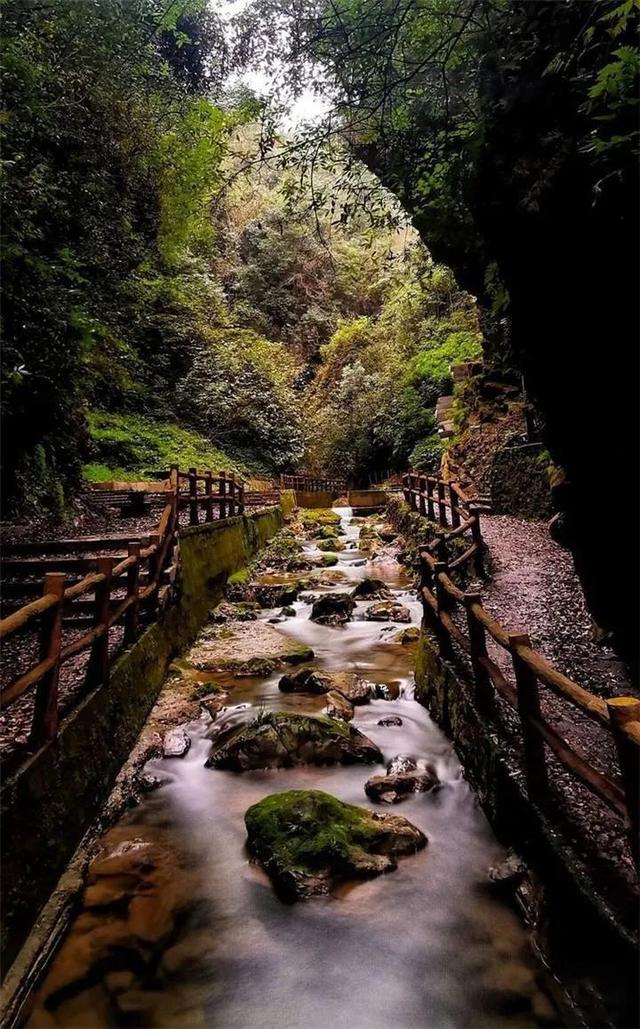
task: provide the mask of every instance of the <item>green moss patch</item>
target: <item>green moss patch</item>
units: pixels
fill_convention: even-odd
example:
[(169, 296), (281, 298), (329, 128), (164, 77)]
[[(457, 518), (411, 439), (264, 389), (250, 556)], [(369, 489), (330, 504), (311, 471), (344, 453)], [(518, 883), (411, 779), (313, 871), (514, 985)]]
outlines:
[(377, 814), (353, 805), (345, 804), (329, 794), (316, 790), (293, 790), (269, 795), (247, 810), (245, 817), (249, 850), (261, 861), (280, 893), (288, 899), (298, 899), (328, 892), (336, 881), (349, 878), (367, 878), (396, 869), (395, 855), (414, 853), (427, 843), (426, 837), (406, 819), (398, 816)]

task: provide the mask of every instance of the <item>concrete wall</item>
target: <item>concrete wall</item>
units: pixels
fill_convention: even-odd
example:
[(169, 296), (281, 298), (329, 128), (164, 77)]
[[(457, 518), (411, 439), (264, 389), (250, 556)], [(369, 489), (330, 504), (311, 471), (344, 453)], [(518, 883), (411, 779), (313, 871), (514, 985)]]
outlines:
[(350, 490), (348, 493), (348, 503), (356, 514), (365, 514), (377, 512), (387, 504), (387, 493), (383, 490), (373, 490)]
[(98, 813), (122, 764), (127, 758), (163, 684), (170, 659), (196, 636), (211, 607), (220, 600), (228, 576), (242, 567), (283, 524), (283, 513), (275, 506), (247, 517), (237, 517), (180, 530), (177, 600), (113, 666), (109, 685), (94, 690), (63, 720), (58, 738), (29, 759), (3, 786), (0, 798), (2, 809), (2, 851), (3, 967), (6, 971), (85, 831)]
[(311, 491), (295, 490), (296, 506), (309, 509), (324, 509), (331, 508), (334, 502), (334, 497), (330, 492), (324, 491)]

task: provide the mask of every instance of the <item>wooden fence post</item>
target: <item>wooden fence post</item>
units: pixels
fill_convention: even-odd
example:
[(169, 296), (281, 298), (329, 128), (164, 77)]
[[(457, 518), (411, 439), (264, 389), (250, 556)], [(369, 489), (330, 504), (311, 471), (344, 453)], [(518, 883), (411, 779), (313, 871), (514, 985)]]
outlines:
[(448, 552), (446, 536), (444, 533), (438, 533), (436, 539), (436, 552), (437, 560), (448, 566)]
[(433, 482), (431, 477), (427, 475), (427, 516), (430, 521), (435, 521), (435, 511), (433, 497)]
[(170, 487), (172, 508), (171, 531), (174, 529), (179, 520), (180, 479), (179, 478), (179, 465), (173, 464), (170, 470)]
[(228, 508), (229, 516), (234, 517), (237, 513), (236, 484), (235, 473), (231, 471), (229, 478), (229, 490), (230, 498)]
[(444, 527), (448, 526), (446, 511), (445, 496), (445, 483), (438, 479), (437, 486), (438, 512), (438, 520), (440, 525)]
[(221, 520), (227, 517), (226, 492), (226, 471), (220, 471), (219, 476), (220, 481), (219, 484), (219, 516)]
[(109, 677), (109, 631), (108, 622), (110, 615), (110, 599), (112, 580), (112, 571), (115, 561), (113, 557), (101, 557), (96, 559), (96, 571), (105, 576), (105, 580), (96, 586), (95, 595), (94, 620), (94, 630), (104, 626), (104, 631), (95, 639), (92, 645), (86, 675), (85, 684), (88, 689), (97, 684), (107, 685)]
[(419, 497), (418, 495), (419, 511), (422, 516), (426, 516), (426, 505), (425, 501), (426, 481), (426, 476), (419, 476), (418, 481)]
[(190, 525), (197, 525), (199, 520), (198, 511), (197, 484), (197, 472), (196, 468), (190, 468), (188, 473), (189, 477), (190, 514)]
[(521, 633), (510, 633), (508, 637), (516, 681), (518, 706), (523, 735), (525, 768), (528, 786), (532, 797), (543, 801), (548, 791), (548, 781), (543, 738), (531, 724), (530, 717), (540, 718), (540, 708), (537, 676), (519, 656), (515, 649), (517, 645), (531, 646), (529, 635)]
[(411, 507), (410, 481), (410, 477), (408, 473), (403, 476), (403, 487), (404, 501)]
[(162, 574), (160, 548), (161, 539), (157, 533), (149, 537), (149, 547), (156, 547), (155, 552), (149, 556), (148, 586), (155, 584), (153, 591), (149, 595), (149, 610), (153, 617), (157, 611), (161, 574)]
[(245, 509), (245, 487), (244, 480), (240, 480), (238, 484), (238, 514), (243, 516)]
[(40, 660), (53, 659), (54, 663), (52, 667), (39, 681), (36, 688), (34, 708), (29, 744), (34, 750), (57, 736), (58, 722), (58, 699), (59, 661), (61, 647), (64, 591), (65, 577), (63, 573), (46, 573), (44, 580), (43, 595), (54, 595), (57, 599), (57, 603), (42, 614), (40, 633)]
[(135, 557), (135, 564), (127, 570), (127, 598), (134, 598), (133, 603), (126, 609), (124, 621), (124, 642), (125, 646), (131, 645), (137, 639), (139, 619), (139, 591), (140, 557), (141, 545), (139, 541), (133, 541), (128, 544), (128, 557)]
[(208, 469), (205, 473), (205, 494), (206, 498), (205, 511), (205, 521), (208, 523), (213, 520), (213, 510), (212, 487), (212, 472)]
[(629, 697), (619, 697), (606, 701), (621, 772), (627, 808), (631, 848), (636, 867), (640, 864), (640, 746), (627, 736), (625, 727), (631, 722), (640, 722), (640, 700)]
[(484, 627), (476, 618), (472, 609), (473, 604), (480, 604), (482, 599), (481, 594), (473, 591), (465, 591), (464, 598), (470, 644), (470, 655), (474, 678), (476, 700), (480, 711), (484, 714), (491, 715), (495, 710), (495, 698), (490, 675), (479, 659), (487, 657), (486, 636)]
[(471, 528), (471, 533), (473, 541), (476, 545), (476, 551), (474, 557), (474, 565), (476, 574), (483, 579), (485, 575), (484, 560), (484, 548), (480, 522), (479, 508), (474, 504), (469, 504), (469, 515), (474, 518)]
[(449, 483), (449, 494), (451, 506), (451, 523), (453, 528), (457, 528), (461, 523), (460, 515), (458, 509), (460, 500), (454, 483)]
[(437, 561), (434, 567), (435, 592), (437, 604), (437, 610), (436, 629), (440, 647), (442, 654), (445, 659), (449, 659), (453, 657), (453, 650), (450, 636), (440, 619), (440, 614), (447, 611), (449, 604), (449, 598), (445, 588), (440, 579), (440, 574), (444, 573), (448, 575), (449, 570), (447, 562)]

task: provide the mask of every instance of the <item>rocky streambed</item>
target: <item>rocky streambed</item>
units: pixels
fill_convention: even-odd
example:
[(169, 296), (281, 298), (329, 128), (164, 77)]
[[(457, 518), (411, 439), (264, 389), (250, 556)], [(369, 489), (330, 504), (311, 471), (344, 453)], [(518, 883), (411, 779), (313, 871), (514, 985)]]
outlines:
[(154, 756), (141, 773), (141, 801), (103, 838), (100, 856), (92, 864), (81, 906), (32, 1008), (30, 1026), (91, 1027), (114, 1026), (318, 1029), (327, 1025), (354, 1029), (559, 1026), (519, 918), (490, 885), (489, 871), (505, 858), (465, 782), (451, 746), (413, 697), (412, 671), (420, 612), (411, 580), (397, 558), (399, 543), (380, 520), (355, 521), (348, 510), (307, 512), (266, 551), (251, 576), (239, 575), (189, 654), (176, 663), (150, 724), (163, 730)]

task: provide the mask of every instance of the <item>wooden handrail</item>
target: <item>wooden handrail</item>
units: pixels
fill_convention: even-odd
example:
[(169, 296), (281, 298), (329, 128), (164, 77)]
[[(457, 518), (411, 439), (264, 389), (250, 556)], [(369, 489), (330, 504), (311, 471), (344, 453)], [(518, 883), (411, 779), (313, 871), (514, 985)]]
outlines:
[[(549, 788), (545, 748), (549, 748), (564, 767), (614, 812), (627, 821), (631, 829), (631, 848), (637, 864), (640, 859), (640, 822), (638, 794), (640, 775), (640, 701), (625, 698), (603, 701), (556, 669), (534, 648), (526, 635), (510, 633), (484, 608), (479, 592), (463, 593), (451, 578), (452, 573), (482, 556), (482, 540), (478, 510), (457, 484), (447, 484), (435, 477), (409, 473), (402, 478), (405, 500), (416, 511), (441, 524), (437, 537), (419, 551), (422, 571), (420, 592), (426, 621), (434, 630), (445, 660), (453, 657), (452, 642), (471, 660), (476, 697), (479, 708), (491, 719), (495, 717), (494, 690), (519, 714), (524, 744), (524, 760), (528, 786), (533, 798), (545, 803)], [(616, 745), (623, 787), (596, 768), (567, 742), (540, 712), (539, 683), (573, 705), (612, 736)], [(510, 655), (516, 684), (512, 683), (486, 652), (485, 634)], [(469, 534), (473, 542), (456, 558), (448, 562), (448, 542)], [(449, 608), (458, 604), (465, 604), (468, 635), (456, 624)], [(460, 524), (445, 527), (444, 510), (451, 512), (453, 522), (462, 518)], [(448, 487), (453, 502), (448, 503), (443, 493)]]
[[(162, 579), (178, 525), (178, 509), (190, 506), (192, 523), (200, 523), (199, 510), (205, 507), (205, 521), (213, 520), (213, 505), (218, 504), (220, 517), (243, 514), (245, 501), (245, 482), (233, 473), (222, 471), (215, 477), (209, 470), (200, 475), (195, 468), (183, 473), (175, 464), (170, 470), (168, 482), (160, 489), (150, 482), (148, 492), (161, 492), (167, 496), (157, 529), (148, 536), (143, 546), (137, 541), (128, 541), (128, 555), (116, 563), (114, 557), (94, 558), (96, 569), (66, 589), (61, 573), (47, 573), (44, 596), (27, 604), (0, 621), (0, 641), (20, 631), (29, 631), (39, 626), (41, 654), (39, 660), (23, 674), (0, 690), (0, 710), (7, 707), (33, 686), (38, 686), (31, 737), (33, 747), (54, 737), (57, 731), (57, 679), (59, 666), (87, 649), (91, 651), (87, 674), (87, 687), (106, 683), (110, 674), (109, 629), (124, 621), (124, 641), (127, 646), (136, 640), (139, 629), (138, 614), (141, 604), (145, 604), (148, 613), (153, 617), (157, 608)], [(89, 593), (93, 593), (94, 624), (90, 631), (64, 645), (61, 640), (63, 607)], [(120, 590), (123, 577), (126, 583), (126, 595), (114, 601), (113, 590)], [(140, 572), (146, 562), (148, 569), (147, 582), (141, 585)], [(189, 493), (182, 492), (180, 486), (185, 481), (189, 483)], [(204, 492), (199, 491), (198, 484), (204, 482)], [(47, 558), (39, 563), (47, 568)], [(75, 561), (82, 568), (82, 557)]]

